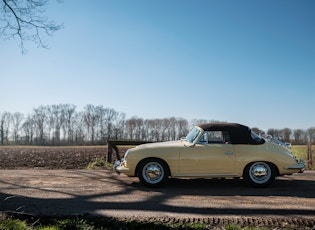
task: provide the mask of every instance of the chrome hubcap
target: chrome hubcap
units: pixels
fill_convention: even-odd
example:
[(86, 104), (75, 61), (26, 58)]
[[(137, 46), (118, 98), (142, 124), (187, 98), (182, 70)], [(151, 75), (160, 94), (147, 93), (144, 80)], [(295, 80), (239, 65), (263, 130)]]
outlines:
[(250, 168), (250, 178), (256, 183), (264, 183), (268, 181), (270, 179), (271, 175), (271, 170), (268, 164), (263, 162), (259, 162), (252, 164)]
[(163, 179), (164, 173), (163, 167), (158, 163), (156, 162), (151, 162), (147, 164), (143, 167), (142, 173), (144, 178), (147, 182), (154, 184), (159, 182)]
[(253, 173), (255, 177), (262, 177), (266, 176), (267, 172), (266, 168), (259, 165), (253, 168)]

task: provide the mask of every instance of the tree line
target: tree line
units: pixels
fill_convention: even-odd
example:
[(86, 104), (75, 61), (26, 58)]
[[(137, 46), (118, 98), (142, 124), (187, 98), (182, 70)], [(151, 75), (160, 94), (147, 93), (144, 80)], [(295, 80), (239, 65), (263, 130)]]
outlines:
[(161, 141), (174, 140), (186, 135), (188, 131), (188, 122), (184, 119), (175, 117), (160, 119), (145, 119), (134, 117), (127, 119), (125, 113), (118, 112), (113, 109), (101, 106), (95, 106), (90, 104), (85, 106), (83, 111), (77, 111), (76, 106), (69, 104), (40, 106), (34, 109), (30, 114), (26, 115), (20, 113), (0, 112), (0, 145), (40, 145), (45, 146), (51, 145), (55, 146), (64, 145), (90, 145), (105, 144), (108, 139), (134, 140), (153, 141)]
[[(137, 117), (126, 119), (126, 115), (122, 112), (118, 112), (111, 108), (106, 108), (102, 105), (96, 106), (89, 104), (84, 107), (83, 111), (77, 111), (76, 105), (68, 104), (61, 104), (57, 105), (42, 105), (34, 108), (30, 114), (25, 115), (21, 113), (0, 112), (0, 145), (33, 145), (50, 146), (73, 145), (99, 145), (106, 144), (109, 139), (150, 141), (154, 142), (159, 141), (164, 141), (177, 140), (186, 135), (192, 126), (198, 123), (214, 122), (212, 120), (199, 120), (195, 119), (189, 122), (186, 119), (173, 117), (160, 119), (145, 119)], [(293, 144), (305, 144), (315, 139), (315, 127), (306, 130), (300, 129), (292, 130), (288, 128), (282, 129), (270, 129), (266, 132), (257, 128), (253, 128), (255, 132), (261, 135), (266, 134), (271, 135), (285, 142), (290, 142)]]

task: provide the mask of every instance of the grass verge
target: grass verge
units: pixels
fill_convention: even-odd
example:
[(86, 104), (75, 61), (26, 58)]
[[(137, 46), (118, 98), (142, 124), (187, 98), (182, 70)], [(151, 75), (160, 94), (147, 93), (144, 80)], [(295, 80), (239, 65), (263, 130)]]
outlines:
[(0, 220), (0, 229), (3, 230), (102, 230), (116, 229), (123, 230), (149, 229), (160, 230), (175, 230), (179, 229), (196, 230), (212, 229), (231, 230), (265, 230), (269, 228), (244, 227), (238, 226), (240, 225), (231, 224), (224, 226), (209, 226), (203, 223), (185, 223), (181, 224), (179, 223), (175, 224), (161, 223), (153, 223), (134, 221), (119, 221), (112, 218), (103, 218), (95, 220), (88, 220), (80, 218), (68, 219), (55, 219), (38, 221), (34, 224), (28, 224), (27, 221), (18, 219), (8, 218), (9, 219)]
[(88, 164), (87, 169), (111, 169), (113, 168), (113, 164), (111, 163), (105, 162), (107, 161), (103, 158), (96, 158), (96, 159), (92, 161)]
[(291, 149), (292, 153), (298, 158), (304, 158), (302, 159), (307, 160), (307, 146), (305, 145), (293, 145)]

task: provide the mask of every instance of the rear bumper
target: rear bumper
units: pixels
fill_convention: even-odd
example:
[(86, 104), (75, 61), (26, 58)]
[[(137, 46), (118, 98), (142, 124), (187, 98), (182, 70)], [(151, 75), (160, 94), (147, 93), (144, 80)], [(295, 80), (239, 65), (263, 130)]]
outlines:
[(303, 173), (305, 169), (306, 165), (305, 161), (303, 159), (299, 159), (297, 162), (297, 164), (288, 166), (287, 165), (286, 169), (297, 170), (299, 170), (299, 173)]

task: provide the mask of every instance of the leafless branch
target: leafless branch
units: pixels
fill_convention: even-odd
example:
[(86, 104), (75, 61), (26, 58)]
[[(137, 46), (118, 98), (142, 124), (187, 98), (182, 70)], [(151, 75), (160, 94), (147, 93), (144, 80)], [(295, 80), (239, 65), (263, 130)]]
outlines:
[(20, 41), (20, 46), (22, 50), (22, 54), (26, 52), (24, 45), (24, 41), (31, 41), (36, 43), (39, 47), (44, 48), (48, 48), (48, 45), (44, 39), (45, 36), (53, 36), (54, 32), (59, 30), (64, 26), (61, 24), (57, 24), (53, 21), (49, 21), (44, 15), (48, 0), (1, 0), (0, 5), (0, 37), (4, 39), (9, 39), (18, 37)]

